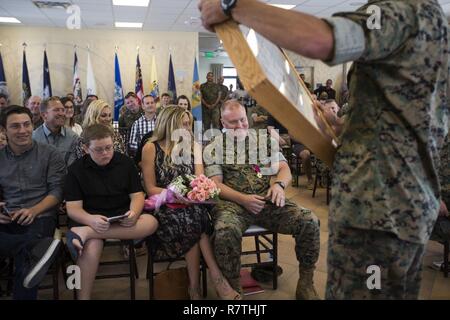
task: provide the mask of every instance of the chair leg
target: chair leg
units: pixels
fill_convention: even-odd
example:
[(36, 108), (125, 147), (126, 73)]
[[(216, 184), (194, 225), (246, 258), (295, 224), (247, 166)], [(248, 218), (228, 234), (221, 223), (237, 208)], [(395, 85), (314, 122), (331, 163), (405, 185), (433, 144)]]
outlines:
[(206, 298), (207, 296), (207, 267), (205, 262), (202, 258), (201, 263), (201, 269), (202, 275), (201, 273), (202, 283), (202, 292), (203, 298)]
[(255, 246), (257, 259), (257, 263), (260, 264), (261, 262), (261, 257), (260, 250), (259, 239), (258, 235), (255, 235), (254, 238), (255, 242)]
[(278, 276), (277, 272), (278, 262), (278, 251), (277, 247), (278, 243), (278, 235), (277, 233), (273, 233), (272, 243), (273, 255), (273, 290), (276, 290), (277, 288)]
[(154, 298), (154, 276), (153, 278), (154, 272), (154, 264), (150, 254), (149, 255), (147, 269), (147, 274), (149, 285), (149, 300), (153, 300)]
[(135, 273), (135, 279), (139, 279), (139, 272), (137, 262), (136, 256), (135, 255), (134, 261), (135, 261), (134, 265)]
[[(59, 279), (60, 261), (61, 263), (59, 253), (54, 263), (55, 265), (55, 271), (54, 271), (52, 276), (53, 280), (53, 299), (55, 300), (59, 300)], [(61, 254), (61, 249), (60, 252)]]
[(13, 290), (13, 276), (12, 276), (14, 273), (14, 259), (12, 258), (11, 257), (9, 262), (10, 264), (8, 267), (8, 275), (11, 275), (7, 282), (6, 293), (7, 295), (11, 295)]
[(312, 196), (313, 199), (315, 196), (317, 185), (318, 180), (319, 176), (320, 175), (316, 172), (314, 184)]
[(447, 278), (448, 278), (449, 268), (449, 252), (450, 242), (448, 239), (444, 244), (444, 277)]
[(326, 199), (326, 204), (329, 205), (330, 199), (330, 194), (331, 180), (331, 176), (329, 173), (327, 176), (327, 182)]
[(131, 240), (131, 243), (127, 246), (129, 246), (129, 257), (130, 277), (130, 298), (131, 300), (135, 300), (135, 287), (136, 273), (135, 275), (136, 267), (136, 260), (134, 246), (134, 244)]

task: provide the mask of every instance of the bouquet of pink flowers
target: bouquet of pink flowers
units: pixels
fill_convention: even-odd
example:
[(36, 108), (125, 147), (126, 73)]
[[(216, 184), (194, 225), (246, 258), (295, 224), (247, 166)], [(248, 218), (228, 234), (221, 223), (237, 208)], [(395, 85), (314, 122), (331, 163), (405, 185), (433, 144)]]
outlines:
[(176, 208), (185, 207), (192, 204), (215, 204), (219, 197), (220, 190), (213, 181), (202, 174), (197, 177), (194, 175), (182, 175), (175, 178), (164, 191), (157, 195), (154, 195), (145, 200), (144, 207), (145, 210), (154, 210), (158, 211), (162, 205), (166, 205), (171, 208)]

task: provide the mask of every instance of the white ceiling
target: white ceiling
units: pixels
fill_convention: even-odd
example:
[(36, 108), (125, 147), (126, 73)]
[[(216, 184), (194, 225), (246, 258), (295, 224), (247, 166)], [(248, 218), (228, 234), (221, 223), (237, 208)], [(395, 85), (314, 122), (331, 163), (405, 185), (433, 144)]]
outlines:
[[(197, 6), (198, 0), (150, 0), (149, 7), (134, 7), (112, 6), (112, 0), (49, 0), (53, 2), (68, 2), (80, 6), (81, 14), (82, 28), (93, 28), (114, 29), (114, 22), (143, 22), (143, 30), (154, 31), (192, 31), (207, 32), (201, 26)], [(66, 21), (69, 15), (62, 9), (39, 9), (29, 0), (0, 0), (0, 16), (14, 17), (20, 20), (24, 26), (66, 27)], [(290, 4), (297, 5), (294, 9), (321, 17), (328, 16), (339, 11), (352, 11), (367, 1), (363, 0), (262, 0), (266, 2), (280, 4)], [(439, 0), (445, 11), (450, 14), (450, 0)]]

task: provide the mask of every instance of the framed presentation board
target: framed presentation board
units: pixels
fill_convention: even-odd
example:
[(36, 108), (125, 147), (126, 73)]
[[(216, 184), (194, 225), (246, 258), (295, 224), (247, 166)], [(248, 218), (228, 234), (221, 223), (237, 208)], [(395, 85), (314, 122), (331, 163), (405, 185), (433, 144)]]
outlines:
[[(315, 117), (323, 117), (321, 111), (315, 104), (310, 93), (299, 76), (298, 72), (283, 50), (254, 31), (244, 26), (239, 26), (233, 21), (228, 21), (222, 24), (215, 26), (215, 30), (230, 58), (237, 70), (239, 77), (249, 94), (288, 130), (290, 135), (303, 144), (331, 168), (338, 141), (331, 128), (325, 120), (328, 136), (321, 131)], [(333, 137), (332, 141), (329, 136)]]

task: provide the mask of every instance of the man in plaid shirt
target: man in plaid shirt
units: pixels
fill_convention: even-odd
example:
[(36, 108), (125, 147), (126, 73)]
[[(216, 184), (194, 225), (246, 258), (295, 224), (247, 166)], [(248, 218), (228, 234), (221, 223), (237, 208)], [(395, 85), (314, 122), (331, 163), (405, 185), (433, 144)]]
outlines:
[(131, 130), (129, 142), (129, 155), (134, 156), (138, 147), (138, 146), (141, 141), (143, 136), (149, 132), (154, 130), (156, 121), (156, 103), (153, 96), (149, 95), (143, 96), (143, 106), (144, 114), (133, 123)]

